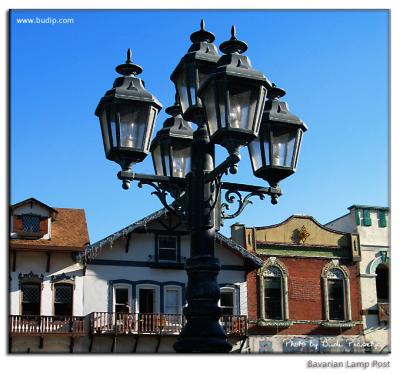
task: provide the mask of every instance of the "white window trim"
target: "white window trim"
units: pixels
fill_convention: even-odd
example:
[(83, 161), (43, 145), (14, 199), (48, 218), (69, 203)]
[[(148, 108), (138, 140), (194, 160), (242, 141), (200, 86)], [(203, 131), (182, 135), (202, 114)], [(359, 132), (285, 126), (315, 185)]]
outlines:
[[(271, 258), (267, 259), (263, 266), (258, 272), (260, 291), (259, 299), (260, 303), (260, 319), (267, 321), (289, 321), (289, 311), (288, 288), (288, 272), (286, 266), (280, 261), (274, 257), (269, 257)], [(267, 277), (265, 274), (266, 270), (271, 267), (275, 267), (279, 269), (281, 273), (281, 294), (282, 316), (282, 320), (272, 320), (266, 318), (265, 309), (265, 278)]]
[(152, 284), (138, 284), (140, 285), (136, 285), (136, 292), (135, 309), (136, 313), (139, 313), (139, 305), (140, 299), (139, 301), (140, 293), (140, 289), (151, 289), (155, 290), (154, 295), (155, 293), (155, 299), (154, 306), (153, 304), (154, 309), (153, 313), (155, 314), (160, 313), (160, 286)]
[(164, 303), (164, 314), (167, 314), (166, 310), (167, 304), (167, 299), (166, 294), (167, 296), (167, 291), (171, 290), (178, 291), (178, 313), (176, 313), (182, 315), (182, 288), (178, 286), (165, 286), (164, 289), (164, 293), (163, 297)]
[(118, 283), (113, 285), (113, 297), (112, 312), (115, 313), (116, 299), (116, 289), (128, 289), (128, 302), (130, 307), (131, 313), (133, 312), (132, 297), (132, 285), (125, 283)]
[(333, 260), (325, 265), (322, 271), (321, 275), (323, 283), (324, 298), (324, 302), (325, 320), (328, 321), (338, 322), (339, 321), (330, 319), (329, 303), (328, 280), (328, 275), (329, 271), (333, 269), (337, 269), (342, 272), (343, 276), (343, 288), (344, 296), (343, 294), (344, 301), (345, 313), (345, 317), (344, 321), (351, 321), (352, 317), (351, 316), (350, 282), (348, 269), (344, 266), (339, 264), (339, 260)]
[[(220, 288), (220, 292), (232, 292), (233, 294), (233, 315), (238, 315), (240, 314), (238, 310), (237, 299), (238, 297), (236, 288), (231, 286), (224, 286)], [(221, 306), (221, 300), (218, 301), (218, 306), (222, 307)]]
[[(157, 238), (157, 249), (156, 247), (157, 252), (157, 256), (158, 262), (168, 262), (175, 263), (179, 261), (178, 255), (179, 237), (175, 235), (158, 235)], [(160, 239), (163, 238), (173, 238), (171, 237), (175, 238), (176, 243), (175, 250), (175, 258), (174, 260), (170, 260), (160, 259)], [(167, 249), (171, 249), (172, 251), (172, 248), (164, 248)]]

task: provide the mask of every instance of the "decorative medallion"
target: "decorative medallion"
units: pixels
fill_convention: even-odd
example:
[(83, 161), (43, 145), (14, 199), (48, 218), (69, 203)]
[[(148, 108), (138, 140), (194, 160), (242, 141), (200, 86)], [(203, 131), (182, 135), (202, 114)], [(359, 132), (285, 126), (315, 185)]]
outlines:
[(301, 242), (301, 244), (304, 244), (307, 239), (310, 235), (310, 234), (307, 230), (305, 226), (303, 225), (299, 231), (299, 242)]

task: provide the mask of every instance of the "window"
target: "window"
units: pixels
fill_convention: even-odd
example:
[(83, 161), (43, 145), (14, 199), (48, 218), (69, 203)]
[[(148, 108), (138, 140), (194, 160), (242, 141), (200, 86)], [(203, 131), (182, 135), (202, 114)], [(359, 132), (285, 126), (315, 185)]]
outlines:
[(178, 289), (167, 289), (165, 295), (165, 313), (168, 314), (179, 314), (180, 310), (179, 297), (179, 293)]
[(389, 279), (388, 268), (389, 267), (384, 264), (380, 264), (376, 269), (376, 283), (377, 301), (380, 302), (388, 302), (389, 298)]
[(263, 267), (259, 272), (260, 288), (260, 318), (262, 323), (269, 321), (267, 320), (280, 321), (289, 321), (288, 286), (288, 272), (286, 266), (280, 261), (274, 257), (270, 257), (265, 263)]
[(22, 230), (25, 232), (31, 232), (38, 233), (40, 230), (40, 218), (39, 216), (31, 215), (22, 215)]
[(178, 238), (173, 236), (159, 236), (158, 239), (158, 260), (161, 261), (177, 261), (177, 256)]
[(372, 222), (371, 221), (370, 214), (370, 210), (368, 209), (363, 209), (363, 216), (362, 225), (365, 226), (371, 226)]
[(386, 212), (382, 210), (379, 210), (378, 213), (378, 226), (382, 228), (387, 227)]
[(119, 288), (115, 288), (115, 302), (114, 309), (115, 313), (129, 313), (130, 311), (129, 293), (129, 289), (127, 288), (117, 287)]
[(72, 316), (73, 296), (73, 285), (69, 284), (56, 284), (54, 287), (54, 316)]
[(222, 315), (234, 315), (234, 290), (222, 289), (220, 295), (220, 306), (222, 310)]
[(41, 284), (23, 284), (21, 287), (22, 301), (21, 299), (22, 308), (21, 315), (40, 315), (40, 302)]
[(272, 267), (268, 269), (268, 274), (264, 280), (264, 300), (265, 318), (268, 319), (278, 320), (282, 320), (283, 313), (282, 308), (282, 275), (280, 271), (277, 267)]
[(348, 270), (343, 266), (339, 265), (338, 260), (333, 260), (325, 266), (322, 272), (324, 294), (325, 316), (326, 320), (331, 321), (346, 321), (351, 320), (351, 309)]

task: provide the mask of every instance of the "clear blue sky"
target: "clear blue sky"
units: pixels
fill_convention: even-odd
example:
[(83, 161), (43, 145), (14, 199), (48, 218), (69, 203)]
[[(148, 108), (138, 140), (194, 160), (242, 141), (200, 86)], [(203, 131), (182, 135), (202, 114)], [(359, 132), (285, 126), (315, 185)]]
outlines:
[[(236, 24), (238, 37), (249, 44), (248, 54), (254, 67), (287, 91), (286, 99), (292, 111), (303, 119), (309, 127), (303, 141), (297, 173), (280, 183), (284, 193), (278, 205), (272, 206), (268, 200), (257, 201), (234, 221), (227, 221), (222, 233), (229, 234), (229, 224), (239, 221), (251, 227), (277, 223), (296, 213), (313, 215), (321, 224), (346, 213), (351, 204), (388, 205), (388, 13), (384, 11), (109, 11), (36, 11), (13, 11), (11, 17), (11, 66), (10, 189), (12, 204), (32, 196), (54, 207), (85, 208), (91, 241), (96, 241), (161, 207), (148, 186), (139, 190), (134, 183), (129, 191), (122, 190), (120, 181), (115, 177), (120, 166), (105, 159), (98, 120), (93, 114), (98, 101), (117, 76), (113, 67), (124, 61), (127, 47), (132, 47), (134, 61), (145, 69), (142, 75), (147, 87), (163, 103), (163, 109), (172, 104), (175, 89), (169, 78), (171, 72), (190, 46), (189, 34), (199, 28), (200, 19), (205, 19), (207, 29), (215, 33), (217, 46), (229, 37), (231, 24)], [(237, 176), (224, 179), (263, 186), (263, 181), (253, 176), (245, 147)], [(74, 24), (17, 24), (16, 17), (73, 18)], [(151, 156), (135, 167), (136, 172), (153, 173)], [(163, 110), (158, 117), (156, 130), (160, 128), (166, 116)], [(224, 151), (217, 154), (221, 161)]]

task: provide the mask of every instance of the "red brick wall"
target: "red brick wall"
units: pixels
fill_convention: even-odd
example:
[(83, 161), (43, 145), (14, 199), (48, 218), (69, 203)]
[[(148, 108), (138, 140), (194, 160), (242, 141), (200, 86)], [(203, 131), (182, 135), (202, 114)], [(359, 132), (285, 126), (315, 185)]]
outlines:
[[(288, 296), (289, 302), (289, 320), (324, 320), (323, 291), (322, 292), (321, 272), (324, 266), (331, 261), (329, 259), (307, 258), (276, 257), (286, 265), (289, 274), (288, 283), (289, 292)], [(351, 316), (353, 321), (361, 321), (361, 307), (358, 263), (347, 261), (340, 261), (340, 264), (346, 266), (350, 274), (350, 284)], [(253, 326), (251, 330), (253, 333), (268, 334), (270, 329), (274, 335), (277, 333), (284, 334), (338, 334), (333, 330), (322, 329), (316, 325), (301, 325), (294, 325), (288, 328), (280, 329), (261, 328)], [(248, 314), (249, 320), (255, 320), (259, 318), (259, 281), (255, 270), (247, 275), (248, 301)], [(342, 332), (348, 334), (357, 334), (361, 332), (361, 324), (355, 327)], [(269, 257), (260, 255), (265, 260)]]

